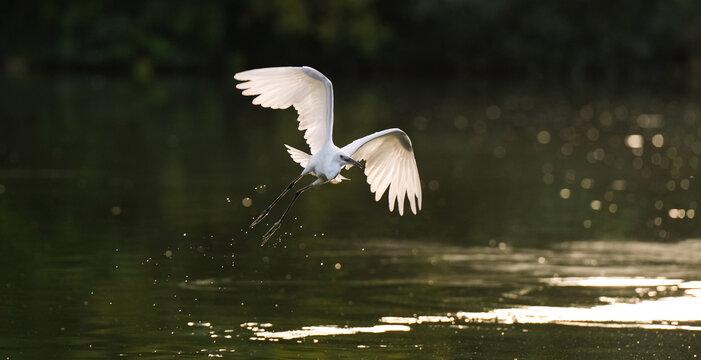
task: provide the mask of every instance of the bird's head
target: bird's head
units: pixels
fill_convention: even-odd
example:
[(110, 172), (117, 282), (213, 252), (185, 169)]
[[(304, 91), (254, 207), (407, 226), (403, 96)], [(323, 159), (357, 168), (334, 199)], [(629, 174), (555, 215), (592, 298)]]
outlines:
[(340, 160), (344, 163), (342, 164), (352, 165), (356, 166), (362, 170), (364, 169), (363, 165), (361, 164), (357, 161), (348, 156), (341, 154), (340, 156)]

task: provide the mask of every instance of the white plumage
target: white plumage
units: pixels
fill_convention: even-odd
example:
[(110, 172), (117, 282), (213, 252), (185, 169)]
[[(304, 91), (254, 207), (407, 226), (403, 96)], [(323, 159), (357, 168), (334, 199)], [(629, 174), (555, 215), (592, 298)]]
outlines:
[[(408, 136), (401, 130), (396, 128), (379, 131), (356, 140), (341, 148), (337, 147), (332, 141), (333, 127), (333, 88), (331, 82), (323, 74), (312, 68), (305, 67), (280, 67), (257, 69), (237, 73), (234, 78), (242, 82), (235, 87), (242, 90), (243, 95), (254, 96), (253, 104), (275, 109), (285, 109), (293, 105), (298, 112), (299, 130), (304, 131), (304, 137), (311, 150), (311, 155), (285, 144), (292, 159), (304, 168), (299, 177), (253, 222), (252, 227), (263, 219), (274, 205), (307, 173), (318, 177), (312, 184), (299, 190), (292, 201), (302, 192), (311, 186), (329, 182), (336, 183), (348, 179), (339, 174), (342, 169), (347, 169), (354, 165), (363, 168), (359, 161), (365, 161), (364, 173), (377, 202), (388, 189), (389, 210), (393, 212), (396, 204), (400, 215), (404, 213), (405, 199), (408, 200), (412, 213), (416, 214), (421, 208), (422, 200), (421, 184), (411, 142)], [(271, 227), (264, 237), (264, 243), (277, 228), (292, 204), (290, 203), (282, 218)]]
[(352, 158), (358, 161), (365, 160), (366, 164), (364, 170), (371, 192), (375, 193), (375, 200), (379, 201), (389, 186), (389, 193), (388, 198), (390, 211), (394, 210), (395, 201), (398, 205), (399, 214), (403, 216), (404, 210), (405, 196), (409, 201), (411, 210), (415, 215), (422, 207), (422, 194), (420, 180), (411, 142), (408, 136), (400, 129), (394, 128), (377, 132), (356, 140), (342, 148), (343, 152), (351, 154)]
[(234, 78), (240, 81), (247, 81), (236, 85), (245, 96), (257, 95), (253, 100), (253, 104), (275, 109), (284, 109), (294, 106), (298, 113), (299, 130), (305, 131), (304, 137), (313, 155), (320, 151), (327, 139), (331, 137), (333, 121), (333, 95), (332, 84), (323, 74), (309, 67), (276, 67), (251, 70), (237, 73)]

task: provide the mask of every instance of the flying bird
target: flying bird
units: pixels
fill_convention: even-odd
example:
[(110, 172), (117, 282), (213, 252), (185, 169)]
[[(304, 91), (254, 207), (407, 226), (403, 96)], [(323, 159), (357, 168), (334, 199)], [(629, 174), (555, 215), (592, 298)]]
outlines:
[[(268, 241), (279, 227), (292, 205), (303, 192), (314, 186), (329, 182), (336, 184), (349, 179), (340, 174), (341, 170), (356, 166), (364, 171), (371, 192), (375, 193), (375, 200), (379, 201), (388, 188), (389, 210), (393, 212), (396, 204), (400, 215), (404, 214), (405, 199), (408, 199), (412, 213), (416, 214), (421, 209), (422, 201), (421, 184), (411, 141), (405, 132), (397, 128), (382, 130), (355, 140), (340, 148), (333, 143), (333, 89), (331, 81), (320, 72), (310, 67), (277, 67), (256, 69), (240, 72), (234, 75), (235, 80), (242, 81), (235, 86), (246, 96), (257, 96), (252, 100), (253, 104), (272, 109), (285, 109), (293, 106), (298, 114), (299, 130), (304, 131), (304, 137), (310, 149), (310, 153), (285, 145), (292, 159), (304, 169), (251, 224), (251, 229), (266, 217), (270, 211), (304, 176), (309, 174), (317, 177), (314, 181), (296, 191), (293, 198), (278, 221), (273, 224), (263, 236), (262, 246)], [(360, 161), (366, 162), (364, 167)]]

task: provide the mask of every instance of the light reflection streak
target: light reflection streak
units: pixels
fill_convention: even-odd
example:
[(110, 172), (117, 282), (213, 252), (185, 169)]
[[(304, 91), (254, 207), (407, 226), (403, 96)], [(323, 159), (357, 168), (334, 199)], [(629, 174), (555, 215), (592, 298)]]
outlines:
[(262, 330), (254, 333), (258, 340), (284, 339), (285, 340), (296, 339), (314, 336), (322, 336), (351, 335), (361, 333), (381, 333), (393, 331), (402, 331), (406, 332), (411, 330), (410, 326), (402, 325), (377, 325), (369, 327), (348, 327), (326, 326), (308, 326), (298, 330), (278, 331), (272, 331)]
[[(297, 339), (320, 336), (352, 335), (360, 333), (381, 333), (393, 331), (411, 332), (411, 325), (430, 323), (448, 323), (452, 326), (461, 321), (468, 323), (525, 324), (554, 324), (570, 326), (614, 328), (633, 328), (657, 330), (672, 330), (701, 331), (701, 304), (701, 282), (697, 281), (688, 282), (678, 279), (652, 278), (593, 277), (591, 278), (555, 278), (545, 281), (556, 286), (572, 286), (635, 287), (640, 286), (661, 287), (674, 286), (684, 290), (684, 295), (675, 297), (670, 296), (646, 300), (602, 297), (598, 299), (607, 304), (590, 307), (525, 306), (521, 307), (497, 309), (485, 312), (459, 312), (455, 314), (418, 316), (410, 317), (386, 316), (379, 320), (383, 325), (364, 327), (310, 326), (296, 330), (278, 331), (270, 331), (255, 323), (245, 323), (240, 326), (253, 330), (254, 336), (250, 340), (266, 340), (273, 341)], [(459, 328), (466, 328), (458, 324)]]
[(656, 299), (598, 298), (607, 304), (589, 307), (524, 306), (520, 307), (497, 309), (485, 312), (459, 312), (454, 315), (440, 316), (396, 317), (384, 317), (379, 320), (384, 323), (401, 324), (415, 324), (433, 322), (453, 322), (459, 320), (469, 323), (530, 324), (555, 324), (573, 326), (616, 328), (637, 328), (644, 329), (701, 331), (701, 325), (695, 324), (701, 322), (701, 281), (692, 281), (686, 282), (680, 279), (629, 277), (573, 277), (542, 279), (552, 286), (613, 287), (655, 287), (659, 288), (674, 287), (685, 290), (682, 296), (669, 296)]
[(454, 323), (456, 318), (449, 314), (445, 316), (440, 315), (434, 316), (428, 316), (406, 317), (398, 317), (388, 316), (380, 318), (380, 322), (391, 324), (410, 324), (433, 323)]
[[(324, 336), (351, 335), (362, 333), (371, 333), (375, 334), (395, 331), (408, 332), (415, 326), (422, 324), (436, 324), (443, 323), (461, 329), (465, 329), (476, 323), (511, 324), (555, 324), (568, 326), (614, 328), (632, 328), (654, 330), (668, 330), (701, 331), (701, 281), (685, 281), (681, 279), (642, 277), (599, 277), (557, 277), (540, 279), (543, 283), (556, 287), (604, 287), (635, 288), (636, 295), (646, 294), (651, 297), (645, 300), (638, 297), (615, 297), (599, 296), (598, 301), (604, 304), (593, 306), (520, 306), (509, 308), (499, 308), (484, 312), (460, 312), (443, 315), (416, 315), (411, 317), (385, 316), (379, 319), (380, 325), (365, 327), (341, 327), (333, 325), (321, 326), (305, 326), (300, 329), (281, 331), (271, 331), (272, 324), (251, 322), (240, 325), (254, 333), (250, 340), (273, 341), (299, 339)], [(663, 296), (668, 288), (680, 296)], [(210, 323), (188, 323), (189, 326), (209, 324)]]
[(552, 286), (565, 286), (594, 287), (648, 287), (681, 285), (685, 281), (680, 279), (655, 278), (633, 277), (558, 277), (543, 279), (540, 280)]
[(509, 324), (517, 323), (536, 324), (554, 323), (559, 324), (570, 324), (585, 323), (589, 326), (614, 323), (624, 327), (639, 327), (651, 325), (668, 325), (675, 329), (679, 327), (673, 322), (696, 322), (701, 321), (701, 298), (689, 295), (680, 297), (667, 297), (656, 300), (645, 300), (635, 303), (615, 303), (590, 307), (566, 307), (530, 306), (515, 308), (499, 309), (478, 313), (461, 312), (456, 314), (457, 317), (468, 322), (495, 322)]

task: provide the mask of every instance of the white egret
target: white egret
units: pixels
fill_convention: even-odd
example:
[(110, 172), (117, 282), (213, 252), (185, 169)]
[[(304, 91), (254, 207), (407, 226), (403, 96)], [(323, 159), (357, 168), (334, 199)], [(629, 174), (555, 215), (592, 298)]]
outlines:
[[(389, 210), (393, 212), (396, 202), (400, 216), (404, 213), (405, 198), (407, 198), (412, 212), (416, 214), (422, 204), (422, 193), (420, 181), (411, 141), (404, 131), (397, 128), (382, 130), (358, 139), (341, 148), (337, 147), (332, 141), (333, 127), (333, 91), (331, 81), (316, 69), (305, 67), (279, 67), (255, 69), (236, 73), (234, 78), (242, 82), (236, 86), (245, 96), (256, 96), (253, 100), (253, 104), (275, 109), (285, 109), (293, 105), (298, 112), (299, 130), (305, 131), (304, 136), (312, 154), (285, 145), (292, 159), (304, 168), (300, 175), (288, 185), (285, 189), (251, 224), (251, 229), (267, 216), (273, 206), (304, 176), (308, 174), (316, 176), (316, 180), (298, 190), (278, 221), (273, 224), (265, 234), (261, 245), (265, 244), (279, 227), (290, 208), (300, 194), (313, 186), (330, 182), (335, 184), (348, 179), (339, 174), (343, 168), (348, 169), (354, 165), (364, 170), (371, 192), (375, 192), (375, 198), (378, 202), (389, 187)], [(365, 161), (364, 167), (358, 162)]]

